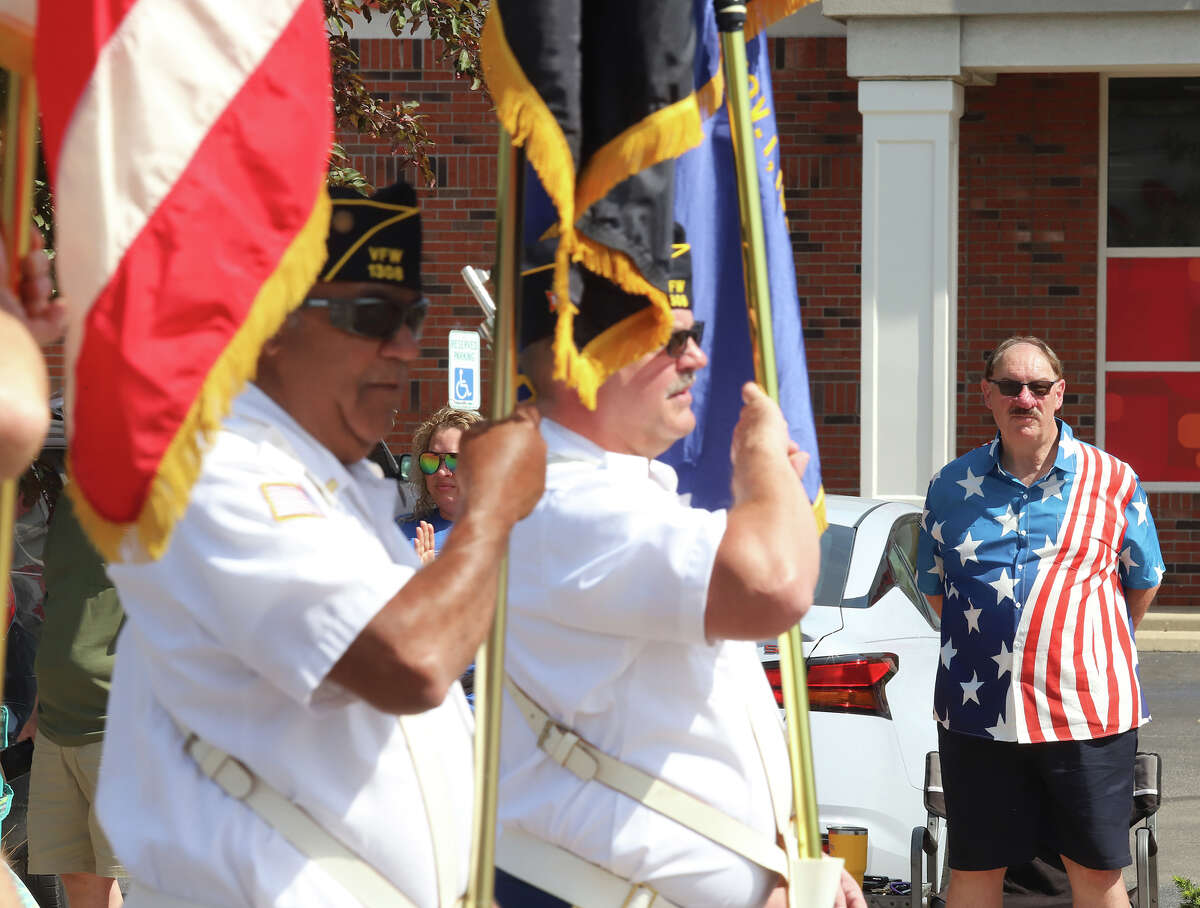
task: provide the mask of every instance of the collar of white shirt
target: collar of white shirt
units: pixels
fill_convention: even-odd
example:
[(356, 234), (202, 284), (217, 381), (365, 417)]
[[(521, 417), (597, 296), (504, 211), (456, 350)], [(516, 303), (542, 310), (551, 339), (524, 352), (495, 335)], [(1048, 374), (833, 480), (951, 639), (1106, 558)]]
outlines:
[(678, 479), (675, 469), (664, 463), (638, 455), (625, 454), (607, 450), (585, 437), (548, 418), (543, 418), (539, 424), (548, 449), (548, 463), (575, 461), (593, 463), (601, 469), (614, 474), (614, 478), (649, 479), (670, 492), (677, 491)]
[[(268, 440), (292, 454), (304, 467), (312, 481), (327, 495), (336, 497), (357, 489), (357, 483), (364, 483), (373, 490), (383, 478), (378, 466), (366, 459), (346, 465), (309, 433), (283, 408), (253, 383), (247, 383), (243, 391), (234, 400), (224, 427), (236, 433)], [(364, 511), (371, 512), (369, 501), (364, 500), (356, 502)], [(394, 486), (388, 482), (385, 487), (394, 493)]]

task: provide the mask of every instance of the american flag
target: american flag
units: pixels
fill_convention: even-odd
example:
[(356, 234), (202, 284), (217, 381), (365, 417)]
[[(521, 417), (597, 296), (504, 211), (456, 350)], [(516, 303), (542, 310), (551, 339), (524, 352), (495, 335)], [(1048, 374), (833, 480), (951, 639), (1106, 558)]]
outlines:
[(945, 729), (1021, 743), (1094, 739), (1136, 728), (1149, 719), (1138, 676), (1136, 647), (1123, 589), (1157, 586), (1166, 572), (1145, 493), (1129, 465), (1075, 437), (1062, 421), (1056, 463), (1045, 478), (1027, 487), (999, 468), (998, 438), (945, 466), (931, 481), (923, 515), (919, 561), (921, 591), (943, 597), (941, 660), (935, 690), (935, 715)]
[(217, 0), (89, 0), (69, 6), (40, 0), (35, 56), (46, 158), (55, 192), (58, 281), (70, 307), (66, 352), (68, 375), (66, 400), (72, 492), (83, 524), (105, 556), (162, 552), (199, 469), (202, 433), (215, 429), (233, 397), (254, 370), (259, 348), (303, 297), (323, 261), (330, 206), (323, 184), (332, 134), (329, 54), (320, 0), (266, 0), (246, 8)]

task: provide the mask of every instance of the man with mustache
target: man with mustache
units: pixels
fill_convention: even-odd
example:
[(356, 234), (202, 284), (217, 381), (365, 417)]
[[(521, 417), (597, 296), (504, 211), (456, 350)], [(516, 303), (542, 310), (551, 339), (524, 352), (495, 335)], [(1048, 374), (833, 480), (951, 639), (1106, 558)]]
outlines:
[[(753, 643), (791, 628), (809, 608), (818, 570), (818, 540), (813, 512), (800, 481), (808, 459), (791, 441), (780, 409), (753, 383), (743, 387), (743, 409), (732, 439), (733, 505), (725, 512), (691, 508), (676, 492), (676, 474), (655, 458), (695, 427), (689, 387), (707, 361), (686, 291), (688, 262), (680, 255), (671, 274), (673, 331), (665, 345), (615, 372), (599, 387), (594, 409), (584, 405), (575, 391), (554, 378), (553, 323), (546, 305), (549, 270), (526, 271), (522, 371), (534, 387), (548, 449), (546, 493), (533, 513), (514, 528), (510, 575), (506, 689), (501, 750), (497, 900), (506, 908), (576, 905), (585, 908), (628, 905), (783, 906), (788, 855), (777, 843), (793, 809), (788, 760), (777, 708)], [(578, 350), (613, 335), (601, 312), (636, 312), (647, 302), (595, 275), (575, 272), (582, 285), (573, 329)], [(640, 797), (651, 779), (688, 803), (681, 813)], [(851, 878), (844, 877), (852, 906), (864, 903)]]
[(334, 193), (327, 261), (304, 302), (261, 349), (256, 378), (239, 396), (206, 455), (186, 511), (159, 561), (109, 566), (129, 618), (118, 646), (98, 802), (101, 821), (134, 880), (129, 906), (443, 906), (455, 904), (467, 884), (473, 795), (471, 719), (458, 679), (491, 624), (499, 566), (512, 524), (531, 509), (542, 492), (545, 449), (530, 411), (466, 436), (457, 469), (463, 501), (454, 533), (435, 562), (424, 568), (396, 525), (397, 489), (367, 457), (409, 399), (408, 367), (415, 360), (425, 308), (420, 279), (421, 230), (415, 192), (402, 182), (366, 198), (352, 192)]
[(943, 781), (949, 818), (950, 908), (1000, 908), (1005, 868), (1032, 860), (1044, 841), (1062, 855), (1076, 908), (1117, 908), (1128, 904), (1120, 868), (1130, 863), (1128, 828), (1138, 727), (1150, 718), (1139, 684), (1134, 632), (1154, 597), (1165, 570), (1145, 493), (1129, 464), (1075, 438), (1070, 427), (1054, 415), (1062, 407), (1065, 384), (1061, 361), (1039, 338), (1016, 336), (996, 346), (979, 387), (998, 428), (997, 438), (944, 466), (929, 484), (918, 557), (919, 584), (941, 618), (942, 650), (935, 691)]

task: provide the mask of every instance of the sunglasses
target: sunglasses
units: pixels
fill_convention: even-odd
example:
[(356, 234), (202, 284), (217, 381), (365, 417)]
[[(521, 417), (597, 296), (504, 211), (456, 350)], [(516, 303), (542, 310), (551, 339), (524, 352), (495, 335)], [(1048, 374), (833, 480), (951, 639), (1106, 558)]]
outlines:
[(705, 325), (704, 321), (697, 321), (689, 328), (676, 330), (671, 335), (664, 349), (667, 355), (672, 358), (677, 359), (682, 356), (687, 348), (689, 339), (694, 340), (698, 347), (701, 343)]
[(452, 474), (456, 471), (458, 452), (441, 454), (427, 451), (420, 454), (418, 458), (418, 467), (424, 475), (433, 475), (438, 471), (443, 463), (448, 471)]
[(376, 297), (355, 298), (307, 298), (302, 305), (311, 308), (324, 308), (328, 310), (330, 323), (335, 327), (348, 333), (374, 340), (390, 340), (402, 327), (407, 327), (415, 339), (419, 339), (423, 322), (429, 307), (429, 301), (424, 297), (411, 301), (405, 301)]
[(1038, 398), (1043, 398), (1048, 395), (1056, 384), (1058, 380), (1038, 380), (1027, 382), (1022, 382), (1010, 379), (994, 379), (988, 378), (987, 381), (997, 386), (1001, 394), (1008, 397), (1018, 397), (1024, 388), (1028, 387), (1031, 393)]

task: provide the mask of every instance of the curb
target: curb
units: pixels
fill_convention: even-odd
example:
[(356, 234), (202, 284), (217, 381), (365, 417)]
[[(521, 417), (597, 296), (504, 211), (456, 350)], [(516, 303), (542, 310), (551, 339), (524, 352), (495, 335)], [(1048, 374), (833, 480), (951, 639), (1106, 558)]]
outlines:
[(1159, 631), (1181, 631), (1200, 632), (1200, 610), (1192, 609), (1151, 609), (1144, 617), (1139, 629)]
[(1144, 623), (1136, 635), (1136, 646), (1139, 653), (1150, 652), (1177, 652), (1200, 653), (1200, 631), (1188, 630), (1166, 630), (1148, 629)]

